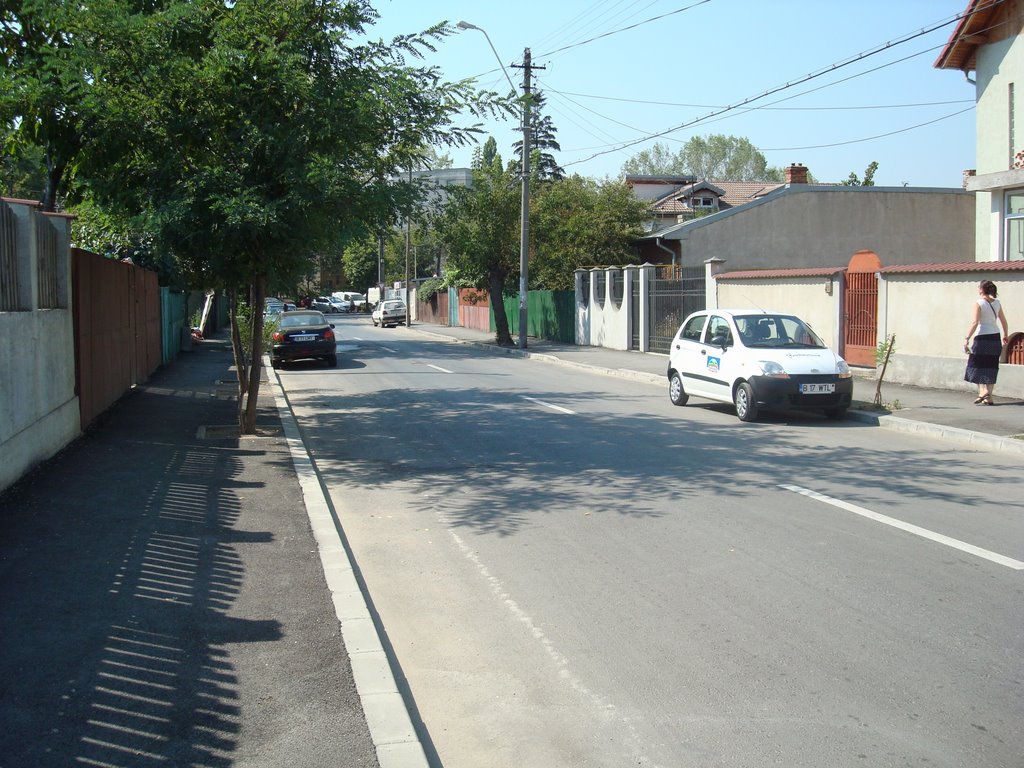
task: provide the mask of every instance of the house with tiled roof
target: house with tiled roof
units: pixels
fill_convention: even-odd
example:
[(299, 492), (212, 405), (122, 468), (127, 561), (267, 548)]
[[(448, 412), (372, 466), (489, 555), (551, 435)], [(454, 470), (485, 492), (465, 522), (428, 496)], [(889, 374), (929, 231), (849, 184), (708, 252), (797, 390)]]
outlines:
[(700, 266), (709, 258), (724, 260), (726, 269), (768, 269), (813, 267), (844, 263), (857, 251), (867, 249), (878, 253), (886, 265), (969, 260), (974, 241), (973, 194), (957, 188), (865, 187), (809, 183), (810, 175), (805, 165), (794, 164), (784, 169), (786, 182), (779, 184), (722, 182), (698, 183), (680, 187), (655, 202), (651, 209), (666, 211), (659, 223), (636, 242), (638, 262), (683, 268)]

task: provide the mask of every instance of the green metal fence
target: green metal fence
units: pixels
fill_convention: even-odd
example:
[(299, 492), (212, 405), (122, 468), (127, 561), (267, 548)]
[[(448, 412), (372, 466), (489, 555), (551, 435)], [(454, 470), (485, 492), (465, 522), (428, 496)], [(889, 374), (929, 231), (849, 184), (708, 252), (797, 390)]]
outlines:
[[(575, 331), (575, 291), (549, 291), (536, 290), (528, 292), (527, 305), (527, 336), (572, 344), (576, 344)], [(510, 331), (514, 337), (519, 334), (519, 296), (514, 294), (503, 297), (504, 309), (509, 320)], [(491, 331), (496, 330), (492, 310), (491, 317)]]

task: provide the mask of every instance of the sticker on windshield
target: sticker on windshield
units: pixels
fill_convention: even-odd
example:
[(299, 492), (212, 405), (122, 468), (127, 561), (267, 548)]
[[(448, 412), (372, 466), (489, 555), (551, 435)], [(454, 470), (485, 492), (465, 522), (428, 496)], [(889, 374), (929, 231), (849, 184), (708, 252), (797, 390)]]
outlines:
[(716, 357), (710, 357), (710, 355), (707, 359), (707, 370), (710, 372), (718, 372), (720, 368), (720, 358)]

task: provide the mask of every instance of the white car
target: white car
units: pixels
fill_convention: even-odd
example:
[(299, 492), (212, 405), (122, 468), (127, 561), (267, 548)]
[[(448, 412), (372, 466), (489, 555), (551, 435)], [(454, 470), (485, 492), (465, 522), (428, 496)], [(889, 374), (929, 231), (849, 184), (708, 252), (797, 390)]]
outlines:
[(379, 303), (372, 313), (371, 318), (374, 326), (386, 327), (390, 325), (398, 325), (406, 323), (406, 306), (404, 302), (399, 300), (387, 300)]
[(336, 312), (341, 313), (347, 313), (351, 311), (352, 307), (350, 302), (333, 295), (332, 296), (326, 297), (329, 303), (334, 307)]
[(791, 314), (759, 310), (711, 309), (690, 314), (682, 324), (672, 342), (667, 373), (671, 403), (682, 406), (693, 396), (734, 405), (741, 421), (755, 421), (760, 409), (818, 409), (831, 419), (843, 419), (851, 403), (853, 387), (851, 370), (845, 361), (825, 344), (804, 321)]

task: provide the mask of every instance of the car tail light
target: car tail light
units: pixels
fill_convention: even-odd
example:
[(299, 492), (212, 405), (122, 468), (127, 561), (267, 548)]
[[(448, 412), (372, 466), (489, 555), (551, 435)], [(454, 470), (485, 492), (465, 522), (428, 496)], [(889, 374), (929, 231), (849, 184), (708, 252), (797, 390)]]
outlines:
[(282, 342), (285, 338), (285, 334), (280, 331), (275, 331), (272, 335), (273, 341), (278, 342)]
[(324, 333), (324, 340), (332, 340), (336, 337), (332, 329), (327, 329)]

